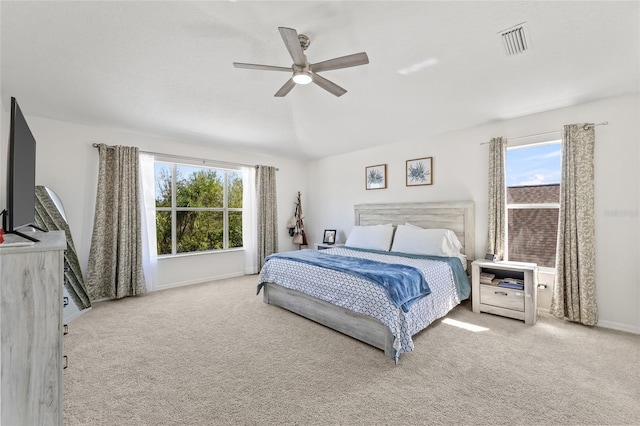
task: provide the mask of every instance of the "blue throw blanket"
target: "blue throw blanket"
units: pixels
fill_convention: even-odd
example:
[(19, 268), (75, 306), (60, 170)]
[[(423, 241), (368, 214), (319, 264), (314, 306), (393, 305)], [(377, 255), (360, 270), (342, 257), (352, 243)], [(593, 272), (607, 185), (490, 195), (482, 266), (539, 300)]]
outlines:
[(441, 261), (447, 263), (452, 270), (454, 282), (460, 301), (468, 299), (471, 292), (471, 286), (468, 277), (460, 259), (456, 257), (444, 257), (428, 255), (421, 255), (390, 251), (372, 250), (353, 247), (345, 246), (346, 249), (358, 251), (370, 252), (388, 255), (418, 259), (427, 259)]
[(454, 282), (460, 301), (468, 299), (471, 291), (471, 286), (469, 282), (469, 279), (460, 259), (456, 257), (445, 257), (426, 255), (416, 255), (397, 252), (387, 252), (391, 255), (412, 258), (428, 259), (446, 262), (452, 270)]
[(387, 292), (390, 298), (396, 306), (402, 308), (403, 312), (408, 312), (410, 306), (418, 299), (432, 293), (422, 273), (416, 268), (407, 265), (393, 264), (358, 258), (325, 254), (320, 251), (308, 249), (299, 251), (286, 252), (273, 254), (265, 258), (265, 263), (274, 258), (278, 258), (290, 260), (335, 270), (363, 278), (375, 283)]
[(441, 261), (447, 263), (452, 270), (454, 282), (460, 301), (468, 299), (471, 292), (471, 286), (468, 277), (460, 259), (456, 257), (446, 257), (427, 255), (421, 255), (390, 251), (372, 250), (346, 246), (344, 248), (351, 250), (377, 253), (402, 257), (418, 259), (427, 259)]
[(428, 255), (421, 255), (390, 251), (372, 250), (346, 246), (344, 248), (351, 250), (377, 253), (381, 254), (418, 259), (427, 259), (441, 261), (447, 263), (452, 270), (454, 282), (458, 296), (461, 301), (469, 298), (471, 291), (471, 286), (469, 279), (460, 259), (456, 257), (444, 257)]

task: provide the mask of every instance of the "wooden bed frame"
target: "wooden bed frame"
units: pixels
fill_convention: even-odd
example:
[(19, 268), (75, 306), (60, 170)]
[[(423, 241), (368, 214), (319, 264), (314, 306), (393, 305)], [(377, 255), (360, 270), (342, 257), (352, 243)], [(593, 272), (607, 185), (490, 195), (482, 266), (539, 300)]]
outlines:
[[(468, 266), (475, 258), (475, 215), (473, 201), (454, 202), (408, 203), (373, 204), (359, 204), (354, 206), (356, 225), (370, 225), (391, 223), (395, 225), (408, 223), (425, 228), (441, 228), (454, 230), (463, 247), (461, 252), (467, 255)], [(384, 351), (385, 355), (393, 359), (393, 337), (388, 327), (376, 319), (359, 314), (308, 295), (299, 291), (283, 287), (274, 283), (266, 283), (263, 288), (263, 302), (284, 308)]]

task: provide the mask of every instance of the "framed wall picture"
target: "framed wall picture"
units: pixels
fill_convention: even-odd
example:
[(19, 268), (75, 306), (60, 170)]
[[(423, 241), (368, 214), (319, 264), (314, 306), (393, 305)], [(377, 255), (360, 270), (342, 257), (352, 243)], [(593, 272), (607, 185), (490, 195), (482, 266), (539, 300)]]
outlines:
[(406, 161), (406, 186), (431, 185), (433, 182), (433, 172), (432, 157), (426, 157), (424, 158), (414, 159)]
[(366, 190), (375, 189), (383, 189), (387, 187), (386, 168), (386, 164), (380, 164), (382, 165), (369, 166), (365, 168), (366, 186)]
[(335, 244), (336, 238), (336, 230), (324, 230), (324, 234), (323, 241), (324, 244)]

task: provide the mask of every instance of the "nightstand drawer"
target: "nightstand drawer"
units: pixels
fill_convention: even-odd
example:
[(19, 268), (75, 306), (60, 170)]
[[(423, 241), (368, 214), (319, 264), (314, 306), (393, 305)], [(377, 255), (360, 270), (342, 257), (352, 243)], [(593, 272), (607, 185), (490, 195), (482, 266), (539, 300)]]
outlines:
[(495, 286), (485, 285), (480, 285), (480, 303), (483, 304), (519, 311), (524, 311), (525, 303), (525, 295), (524, 291), (504, 288)]

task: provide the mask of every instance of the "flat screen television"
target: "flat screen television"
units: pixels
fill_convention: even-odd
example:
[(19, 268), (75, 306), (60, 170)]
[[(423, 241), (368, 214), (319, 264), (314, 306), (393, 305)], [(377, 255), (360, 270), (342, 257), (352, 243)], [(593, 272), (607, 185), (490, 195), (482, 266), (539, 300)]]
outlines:
[(12, 96), (11, 101), (11, 116), (9, 142), (7, 189), (6, 197), (7, 207), (3, 214), (3, 228), (6, 233), (13, 233), (37, 243), (38, 240), (33, 237), (17, 231), (27, 226), (35, 226), (35, 176), (36, 154), (36, 141), (16, 100)]

